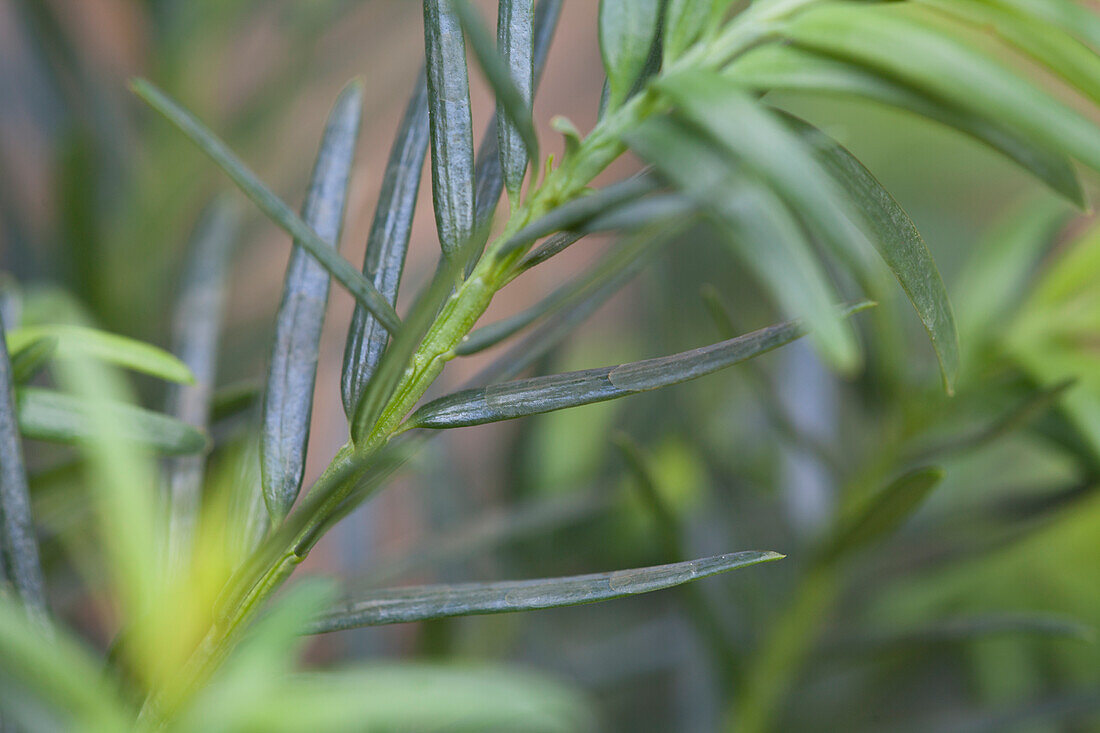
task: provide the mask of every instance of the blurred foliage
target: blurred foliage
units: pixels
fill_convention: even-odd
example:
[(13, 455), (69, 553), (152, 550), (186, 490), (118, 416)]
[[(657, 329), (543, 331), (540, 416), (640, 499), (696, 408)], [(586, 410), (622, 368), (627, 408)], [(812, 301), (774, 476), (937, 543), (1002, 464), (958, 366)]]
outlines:
[[(1100, 228), (996, 155), (947, 129), (863, 102), (840, 102), (787, 91), (768, 100), (832, 133), (874, 171), (919, 225), (943, 273), (959, 324), (962, 365), (954, 397), (945, 396), (927, 338), (895, 288), (857, 326), (867, 368), (849, 379), (833, 375), (804, 344), (789, 347), (692, 384), (489, 428), (472, 428), (426, 446), (393, 491), (342, 524), (313, 568), (350, 570), (347, 587), (552, 576), (677, 562), (745, 547), (785, 552), (782, 562), (643, 598), (527, 614), (432, 620), (413, 626), (342, 631), (308, 643), (307, 666), (337, 667), (337, 671), (294, 671), (305, 644), (298, 630), (333, 598), (326, 584), (301, 583), (281, 595), (209, 685), (178, 714), (180, 730), (347, 729), (351, 721), (384, 730), (450, 727), (549, 730), (799, 730), (1088, 731), (1100, 724), (1100, 591), (1093, 580), (1100, 538)], [(4, 322), (10, 329), (78, 321), (163, 345), (189, 232), (221, 181), (177, 132), (142, 113), (124, 90), (124, 75), (140, 70), (204, 120), (296, 202), (305, 158), (285, 152), (295, 99), (344, 76), (388, 62), (381, 55), (343, 56), (328, 43), (361, 2), (178, 0), (102, 4), (104, 17), (127, 28), (136, 64), (121, 70), (95, 55), (95, 28), (78, 29), (60, 1), (0, 1), (5, 83), (0, 89), (0, 264), (21, 286), (4, 284)], [(258, 486), (255, 395), (239, 391), (213, 419), (198, 556), (184, 585), (161, 583), (142, 537), (159, 524), (140, 485), (159, 469), (108, 437), (76, 451), (30, 442), (26, 446), (33, 506), (54, 615), (84, 636), (88, 649), (61, 633), (47, 646), (27, 643), (42, 633), (6, 600), (0, 604), (0, 645), (10, 657), (0, 687), (3, 716), (41, 729), (124, 726), (133, 690), (174, 678), (209, 624), (219, 590), (251, 546), (232, 519), (251, 512), (244, 489)], [(660, 251), (635, 284), (536, 368), (545, 374), (681, 351), (775, 322), (762, 288), (708, 226), (697, 225)], [(227, 323), (219, 385), (262, 376), (266, 333), (241, 316)], [(89, 400), (137, 401), (121, 374), (51, 370), (57, 382)], [(114, 660), (125, 672), (121, 683), (98, 672), (121, 618), (164, 657)], [(375, 3), (371, 37), (420, 21), (418, 3)], [(11, 675), (52, 676), (55, 700), (37, 700)], [(158, 405), (165, 388), (146, 374), (135, 382), (146, 406)], [(104, 579), (103, 552), (140, 562)], [(566, 25), (557, 42), (576, 46), (590, 40)], [(385, 89), (377, 103), (396, 110), (405, 100)], [(344, 423), (339, 410), (314, 416), (315, 424)], [(97, 517), (117, 544), (94, 542)], [(843, 545), (843, 527), (867, 542)], [(269, 226), (251, 220), (246, 238)]]

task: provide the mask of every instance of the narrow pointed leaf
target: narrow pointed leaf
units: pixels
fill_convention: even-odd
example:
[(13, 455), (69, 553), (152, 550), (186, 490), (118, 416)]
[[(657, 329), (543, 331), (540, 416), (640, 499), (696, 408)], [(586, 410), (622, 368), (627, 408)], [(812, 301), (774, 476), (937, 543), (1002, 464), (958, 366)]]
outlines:
[(577, 242), (585, 235), (580, 232), (564, 231), (550, 237), (538, 247), (531, 252), (517, 267), (517, 272), (522, 272), (542, 263), (563, 251)]
[(43, 369), (56, 352), (58, 341), (56, 336), (44, 336), (30, 342), (11, 358), (12, 377), (15, 384), (20, 385), (28, 382)]
[[(440, 429), (483, 424), (599, 402), (681, 383), (704, 376), (768, 352), (800, 338), (806, 331), (800, 323), (792, 321), (769, 327), (735, 338), (697, 349), (663, 357), (625, 364), (521, 380), (461, 391), (432, 401), (415, 411), (403, 427)], [(866, 307), (862, 304), (846, 309), (850, 313)]]
[(709, 146), (683, 125), (673, 120), (652, 120), (633, 132), (628, 141), (633, 149), (706, 210), (718, 224), (726, 242), (769, 290), (787, 315), (806, 319), (816, 345), (827, 361), (841, 369), (850, 370), (859, 362), (855, 336), (832, 306), (835, 294), (800, 226), (786, 206), (772, 191), (741, 176), (725, 162), (722, 153)]
[(1100, 19), (1092, 9), (1075, 0), (982, 0), (988, 5), (1011, 10), (1043, 20), (1061, 28), (1074, 35), (1095, 48), (1100, 48)]
[(149, 82), (139, 79), (131, 83), (134, 91), (176, 126), (226, 173), (257, 206), (268, 217), (293, 237), (296, 243), (310, 254), (392, 333), (399, 329), (400, 321), (392, 306), (364, 276), (294, 213), (292, 209), (260, 181), (229, 148), (199, 121)]
[(55, 341), (54, 358), (65, 359), (88, 357), (172, 382), (190, 384), (195, 379), (185, 363), (166, 351), (136, 340), (87, 327), (70, 325), (44, 325), (40, 326), (27, 326), (8, 333), (7, 344), (14, 358), (18, 358), (26, 348), (43, 339)]
[(424, 0), (424, 17), (426, 62), (432, 158), (433, 201), (441, 249), (446, 256), (451, 256), (471, 238), (474, 232), (475, 194), (473, 137), (465, 43), (460, 23), (450, 0)]
[(499, 150), (505, 183), (512, 199), (517, 200), (529, 158), (538, 161), (538, 143), (532, 118), (531, 99), (533, 80), (533, 0), (506, 0), (500, 4), (499, 51), (474, 8), (465, 0), (453, 0), (455, 11), (477, 59), (496, 97)]
[(601, 53), (609, 85), (608, 109), (614, 109), (626, 100), (642, 73), (650, 56), (657, 33), (660, 18), (661, 0), (599, 0), (599, 34)]
[(498, 118), (495, 114), (487, 125), (476, 155), (475, 175), (475, 231), (488, 231), (491, 224), (504, 187), (504, 177), (501, 160), (499, 142)]
[(861, 215), (871, 242), (895, 275), (927, 330), (939, 361), (944, 387), (948, 394), (953, 393), (959, 367), (959, 345), (954, 316), (945, 286), (931, 254), (914, 223), (893, 197), (863, 165), (845, 148), (819, 130), (796, 118), (787, 115), (786, 120), (814, 149), (820, 162), (842, 185)]
[(45, 596), (45, 588), (31, 507), (27, 476), (16, 416), (15, 385), (12, 368), (5, 345), (3, 324), (0, 320), (0, 522), (0, 545), (5, 561), (2, 565), (8, 569), (14, 586), (26, 609), (33, 618), (44, 623), (48, 613)]
[[(238, 225), (236, 211), (223, 199), (211, 204), (201, 217), (190, 243), (173, 322), (173, 351), (194, 375), (194, 384), (177, 386), (169, 392), (167, 414), (205, 431), (209, 422), (212, 395), (216, 379), (217, 356), (226, 294), (227, 271)], [(168, 532), (170, 566), (179, 568), (193, 532), (199, 509), (205, 461), (200, 455), (172, 459), (165, 467), (170, 517)]]
[(321, 633), (364, 626), (410, 622), (436, 618), (499, 613), (577, 605), (615, 599), (668, 588), (733, 570), (780, 559), (785, 556), (772, 552), (748, 551), (715, 556), (686, 562), (613, 572), (535, 580), (398, 588), (374, 591), (364, 600), (347, 602), (324, 614), (313, 623), (309, 633)]
[[(489, 226), (504, 186), (504, 177), (500, 152), (500, 134), (497, 115), (494, 115), (487, 127), (481, 145), (478, 150), (475, 173), (476, 191), (476, 227), (479, 231)], [(561, 12), (563, 0), (539, 0), (534, 8), (533, 31), (533, 90), (538, 87)]]
[[(414, 93), (407, 106), (388, 160), (367, 244), (363, 271), (391, 306), (395, 304), (406, 257), (429, 137), (428, 124), (428, 93), (423, 72), (417, 79)], [(376, 369), (389, 337), (387, 330), (362, 305), (356, 304), (345, 347), (341, 381), (341, 395), (346, 416), (353, 418), (366, 385)]]
[(760, 92), (775, 90), (846, 96), (863, 99), (913, 113), (952, 128), (981, 142), (1006, 156), (1078, 206), (1084, 207), (1084, 193), (1070, 161), (1055, 149), (1036, 144), (1034, 140), (1007, 126), (1001, 121), (933, 97), (863, 67), (790, 46), (771, 44), (754, 50), (742, 56), (726, 69), (725, 74), (739, 83)]
[[(529, 116), (532, 108), (535, 70), (534, 15), (534, 0), (500, 0), (498, 14), (497, 41), (500, 54), (511, 72), (511, 76), (526, 104)], [(537, 168), (540, 158), (536, 149), (524, 144), (526, 137), (536, 137), (533, 125), (529, 132), (521, 132), (517, 124), (505, 118), (504, 111), (498, 101), (497, 118), (501, 121), (498, 127), (500, 154), (506, 185), (515, 199), (518, 195), (529, 159)]]
[(851, 207), (838, 186), (814, 158), (806, 147), (772, 112), (743, 93), (735, 84), (715, 73), (679, 73), (662, 82), (659, 88), (676, 102), (690, 121), (705, 130), (743, 165), (767, 182), (807, 224), (808, 228), (828, 246), (841, 261), (858, 273), (862, 257), (857, 245), (863, 238), (850, 221)]
[(1065, 31), (1041, 19), (982, 0), (919, 0), (922, 4), (973, 25), (979, 31), (992, 31), (1087, 96), (1094, 102), (1100, 102), (1100, 55)]
[(900, 527), (922, 504), (944, 477), (944, 471), (937, 467), (928, 467), (915, 470), (901, 477), (869, 499), (862, 508), (843, 524), (824, 552), (825, 558), (835, 558), (879, 541)]
[[(991, 56), (913, 15), (898, 14), (891, 6), (862, 6), (850, 4), (830, 4), (811, 8), (795, 17), (783, 31), (785, 36), (800, 46), (867, 66), (917, 88), (926, 93), (1006, 124), (1033, 137), (1038, 143), (1071, 156), (1100, 171), (1100, 129), (1092, 122)], [(923, 60), (918, 64), (909, 61), (916, 58)]]
[[(17, 411), (20, 431), (27, 438), (66, 444), (75, 444), (94, 438), (93, 422), (89, 416), (97, 405), (84, 399), (48, 389), (25, 387), (17, 390)], [(208, 448), (208, 439), (200, 430), (167, 416), (125, 403), (117, 402), (108, 404), (104, 411), (117, 418), (120, 439), (148, 449), (167, 454), (190, 454), (202, 452)]]
[[(274, 522), (279, 523), (289, 511), (301, 487), (309, 438), (320, 339), (329, 292), (329, 274), (301, 246), (295, 246), (288, 264), (282, 300), (278, 313), (264, 399), (261, 462), (264, 498)], [(338, 246), (363, 105), (362, 86), (357, 83), (347, 87), (339, 96), (327, 122), (302, 212), (303, 219), (335, 252)]]

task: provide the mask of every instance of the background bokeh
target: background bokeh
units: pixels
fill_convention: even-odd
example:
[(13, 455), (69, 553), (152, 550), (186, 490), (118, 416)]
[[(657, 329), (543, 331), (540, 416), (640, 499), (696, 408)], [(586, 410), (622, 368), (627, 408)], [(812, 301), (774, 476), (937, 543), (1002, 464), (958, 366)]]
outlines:
[[(610, 437), (621, 429), (642, 445), (693, 556), (743, 549), (775, 549), (792, 558), (709, 581), (699, 588), (747, 658), (773, 618), (798, 596), (798, 550), (843, 507), (840, 497), (878, 488), (903, 461), (898, 446), (918, 429), (942, 441), (981, 424), (991, 408), (982, 381), (1019, 377), (1002, 369), (976, 373), (951, 404), (939, 392), (935, 361), (917, 320), (900, 311), (888, 349), (864, 376), (845, 382), (824, 371), (808, 348), (793, 347), (759, 360), (766, 376), (742, 367), (667, 391), (517, 422), (455, 431), (321, 542), (305, 571), (338, 574), (350, 584), (482, 580), (586, 572), (670, 561)], [(0, 267), (28, 288), (56, 284), (75, 294), (106, 329), (164, 345), (184, 247), (200, 209), (228, 183), (186, 140), (127, 91), (130, 76), (148, 76), (211, 126), (289, 203), (300, 202), (324, 119), (339, 88), (354, 75), (365, 80), (367, 107), (341, 248), (345, 258), (360, 264), (390, 142), (423, 56), (420, 4), (411, 0), (0, 0)], [(1013, 434), (958, 458), (943, 458), (949, 476), (917, 520), (883, 552), (846, 570), (847, 588), (831, 614), (811, 619), (824, 633), (793, 678), (783, 719), (790, 730), (964, 730), (1087, 730), (1100, 692), (1100, 650), (1079, 638), (1002, 636), (879, 645), (855, 637), (999, 611), (1057, 613), (1093, 628), (1100, 626), (1100, 505), (1092, 492), (1093, 470), (1032, 436)], [(729, 696), (711, 672), (709, 641), (698, 633), (682, 596), (668, 592), (613, 604), (348, 632), (318, 638), (309, 652), (312, 663), (367, 656), (502, 659), (537, 666), (591, 692), (610, 730), (709, 730), (719, 721)], [(911, 213), (937, 259), (953, 297), (965, 309), (959, 274), (993, 223), (1049, 196), (1006, 161), (945, 129), (869, 105), (794, 97), (773, 100), (827, 130), (852, 149)], [(775, 311), (725, 251), (700, 230), (682, 237), (542, 365), (543, 372), (607, 364), (689, 348), (721, 338), (698, 295), (703, 284), (717, 288), (743, 331), (775, 321)], [(262, 381), (289, 244), (282, 232), (245, 204), (247, 225), (235, 256), (219, 382)], [(549, 119), (562, 114), (586, 131), (595, 121), (603, 78), (596, 38), (594, 0), (567, 0), (534, 114), (547, 152), (561, 151)], [(347, 437), (337, 383), (352, 298), (335, 287), (323, 337), (307, 481), (318, 475)], [(526, 275), (499, 295), (486, 322), (530, 304), (591, 262), (607, 243), (594, 238)], [(398, 310), (430, 275), (438, 254), (426, 175)], [(75, 591), (62, 609), (95, 639), (98, 623)], [(491, 94), (474, 73), (475, 129), (483, 130), (492, 110)], [(457, 386), (497, 351), (450, 365), (442, 383)], [(600, 181), (614, 180), (636, 167), (626, 158)], [(162, 399), (152, 383), (138, 385), (151, 405)], [(956, 421), (937, 432), (937, 410)], [(44, 471), (54, 455), (30, 455)], [(775, 424), (772, 400), (787, 419)]]

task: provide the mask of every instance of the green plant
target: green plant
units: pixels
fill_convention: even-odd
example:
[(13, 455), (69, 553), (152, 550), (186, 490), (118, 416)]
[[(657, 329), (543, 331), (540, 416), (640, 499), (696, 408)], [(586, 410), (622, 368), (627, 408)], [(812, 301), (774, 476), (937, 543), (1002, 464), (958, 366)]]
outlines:
[[(501, 421), (605, 401), (691, 380), (775, 350), (807, 334), (824, 360), (842, 374), (854, 375), (864, 362), (853, 316), (876, 300), (888, 305), (892, 272), (928, 332), (948, 395), (966, 373), (947, 290), (914, 223), (862, 163), (825, 133), (769, 104), (764, 94), (780, 89), (857, 96), (931, 118), (988, 143), (1075, 204), (1086, 201), (1071, 160), (1100, 169), (1100, 128), (1025, 76), (1021, 56), (1095, 103), (1100, 21), (1070, 1), (838, 2), (759, 0), (735, 11), (729, 0), (602, 0), (598, 22), (607, 83), (599, 123), (583, 138), (567, 119), (554, 120), (566, 143), (562, 159), (542, 161), (529, 108), (560, 8), (556, 0), (500, 0), (497, 47), (468, 2), (424, 1), (426, 67), (403, 119), (384, 178), (362, 273), (339, 255), (338, 246), (363, 99), (357, 82), (344, 89), (330, 114), (301, 217), (273, 193), (213, 133), (150, 82), (136, 81), (133, 89), (204, 151), (294, 241), (264, 393), (258, 453), (240, 448), (237, 468), (203, 486), (202, 463), (190, 455), (166, 463), (169, 519), (164, 533), (153, 494), (159, 467), (133, 444), (167, 453), (201, 453), (212, 407), (212, 364), (233, 216), (216, 204), (198, 230), (176, 329), (182, 364), (163, 352), (80, 325), (80, 308), (62, 301), (42, 323), (28, 318), (8, 335), (6, 424), (0, 424), (7, 567), (34, 622), (7, 603), (0, 638), (10, 674), (87, 727), (152, 727), (343, 726), (356, 719), (381, 725), (428, 725), (455, 713), (456, 700), (440, 697), (420, 714), (380, 694), (362, 699), (362, 687), (384, 686), (382, 671), (288, 677), (297, 632), (576, 604), (643, 592), (782, 557), (771, 551), (746, 551), (690, 561), (640, 450), (623, 442), (633, 473), (662, 532), (665, 565), (544, 580), (372, 590), (341, 602), (307, 584), (258, 617), (325, 532), (384, 484), (436, 430)], [(650, 360), (515, 380), (689, 224), (714, 231), (790, 320), (739, 336), (715, 297), (711, 309), (732, 333), (712, 345)], [(738, 692), (728, 712), (731, 727), (767, 729), (814, 641), (814, 620), (836, 608), (849, 558), (893, 533), (922, 504), (944, 473), (907, 453), (934, 417), (926, 413), (852, 478), (847, 510), (807, 553), (803, 581), (746, 666), (727, 649), (718, 663)], [(14, 417), (26, 437), (76, 442), (86, 457), (121, 626), (106, 682), (86, 654), (44, 619)], [(1096, 333), (1095, 313), (1064, 322), (1065, 299), (1078, 294), (1094, 248), (1084, 248), (1035, 289), (1009, 339), (995, 338), (988, 323), (971, 326), (999, 364), (1008, 358), (1030, 377), (1020, 408), (974, 439), (979, 445), (1065, 396), (1045, 386), (1093, 364), (1072, 338)], [(350, 440), (301, 499), (318, 346), (331, 277), (357, 298), (340, 381)], [(474, 328), (496, 294), (521, 275), (597, 231), (621, 233), (621, 241), (593, 270), (512, 319)], [(403, 319), (394, 311), (424, 158), (429, 148), (441, 263)], [(569, 694), (479, 672), (520, 711), (475, 702), (465, 713), (475, 725), (508, 725), (530, 704), (526, 726), (566, 728), (582, 714)], [(517, 350), (508, 352), (468, 389), (421, 402), (448, 362), (515, 337), (537, 323)], [(497, 113), (482, 151), (475, 156), (466, 64), (466, 41), (496, 95)], [(169, 417), (135, 408), (123, 381), (106, 363), (179, 382)], [(592, 191), (593, 179), (630, 149), (650, 166), (635, 177)], [(1097, 445), (1096, 408), (1079, 399), (1067, 409), (1069, 434)], [(409, 688), (459, 684), (450, 670), (406, 670)], [(993, 293), (981, 318), (998, 316), (1007, 291), (978, 264), (973, 276)], [(698, 625), (723, 645), (706, 598), (684, 594)], [(64, 394), (21, 385), (49, 360)], [(872, 338), (891, 331), (896, 312), (869, 315)], [(37, 649), (26, 643), (35, 634), (56, 636)], [(492, 221), (503, 189), (507, 214)]]

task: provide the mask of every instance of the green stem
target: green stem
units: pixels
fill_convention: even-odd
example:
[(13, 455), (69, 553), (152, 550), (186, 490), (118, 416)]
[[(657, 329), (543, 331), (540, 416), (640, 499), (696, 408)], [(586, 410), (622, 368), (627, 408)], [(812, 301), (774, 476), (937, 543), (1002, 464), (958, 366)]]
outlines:
[(454, 349), (471, 330), (488, 307), (497, 291), (508, 282), (513, 267), (526, 253), (527, 248), (519, 248), (501, 256), (500, 249), (524, 226), (557, 207), (579, 196), (592, 180), (625, 151), (620, 138), (625, 131), (638, 124), (657, 109), (655, 95), (643, 92), (603, 119), (573, 155), (546, 176), (541, 186), (516, 210), (503, 231), (488, 247), (471, 274), (447, 301), (413, 357), (412, 362), (371, 431), (355, 451), (373, 451), (392, 436), (415, 404), (439, 375), (446, 363), (455, 356)]

